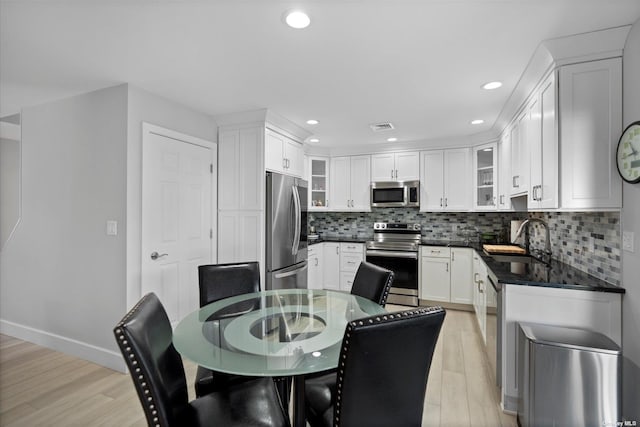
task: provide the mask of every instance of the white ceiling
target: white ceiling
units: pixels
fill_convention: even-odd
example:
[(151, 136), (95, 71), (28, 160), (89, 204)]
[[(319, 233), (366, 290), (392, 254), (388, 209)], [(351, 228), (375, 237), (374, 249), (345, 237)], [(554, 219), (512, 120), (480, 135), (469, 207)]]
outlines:
[[(547, 39), (634, 23), (640, 16), (640, 0), (154, 0), (0, 1), (0, 117), (12, 114), (27, 106), (124, 82), (129, 83), (211, 115), (268, 108), (313, 132), (320, 140), (319, 147), (379, 143), (394, 135), (401, 142), (463, 137), (490, 130), (540, 41)], [(295, 30), (283, 25), (282, 14), (293, 7), (307, 11), (313, 21), (306, 30)], [(397, 129), (374, 135), (368, 124), (390, 120)], [(481, 83), (501, 79), (505, 86), (492, 92), (480, 89)], [(485, 124), (473, 127), (469, 122), (477, 118), (485, 119)], [(321, 123), (313, 127), (304, 123), (312, 117)]]

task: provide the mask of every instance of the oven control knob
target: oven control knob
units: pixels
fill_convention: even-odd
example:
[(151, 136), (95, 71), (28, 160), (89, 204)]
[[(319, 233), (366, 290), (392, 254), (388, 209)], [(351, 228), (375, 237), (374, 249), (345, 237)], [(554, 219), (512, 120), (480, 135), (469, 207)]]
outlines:
[(413, 225), (413, 229), (416, 230), (420, 230), (420, 224), (417, 223)]

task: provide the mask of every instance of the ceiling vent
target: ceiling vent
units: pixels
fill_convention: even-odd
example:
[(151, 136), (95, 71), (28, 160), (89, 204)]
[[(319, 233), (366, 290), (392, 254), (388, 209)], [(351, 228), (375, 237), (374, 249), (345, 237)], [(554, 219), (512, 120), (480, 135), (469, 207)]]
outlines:
[(393, 124), (389, 122), (385, 122), (381, 123), (378, 123), (369, 125), (373, 132), (380, 132), (387, 131), (395, 129), (394, 128)]

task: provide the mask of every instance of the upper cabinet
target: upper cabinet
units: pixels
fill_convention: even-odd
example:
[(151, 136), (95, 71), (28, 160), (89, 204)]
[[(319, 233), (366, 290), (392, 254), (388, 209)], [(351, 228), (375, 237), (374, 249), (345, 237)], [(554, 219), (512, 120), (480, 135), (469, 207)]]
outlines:
[(511, 190), (511, 131), (505, 131), (502, 136), (498, 144), (498, 204), (497, 208), (500, 210), (511, 210), (512, 208), (510, 194)]
[(563, 161), (560, 168), (561, 196), (561, 208), (580, 209), (620, 208), (622, 203), (622, 182), (617, 172), (615, 157), (617, 140), (622, 130), (622, 62), (620, 57), (565, 66), (560, 68), (559, 75), (560, 157)]
[(370, 211), (370, 192), (371, 160), (370, 156), (346, 156), (344, 157), (335, 157), (331, 159), (330, 170), (330, 185), (331, 197), (328, 201), (331, 210), (348, 211)]
[(421, 192), (420, 211), (469, 211), (471, 206), (470, 195), (471, 182), (470, 167), (470, 150), (466, 148), (446, 150), (434, 150), (421, 153)]
[(398, 152), (394, 153), (376, 154), (371, 156), (371, 181), (415, 180), (419, 179), (420, 170), (419, 165), (419, 152)]
[(308, 210), (327, 210), (329, 207), (329, 157), (308, 157), (308, 167), (307, 167), (309, 174), (307, 179), (308, 181), (310, 196)]
[(497, 202), (497, 143), (491, 143), (476, 147), (475, 146), (473, 151), (474, 167), (474, 208), (478, 210), (495, 210)]
[(265, 167), (267, 170), (281, 173), (298, 177), (302, 177), (304, 168), (304, 156), (302, 144), (282, 134), (267, 128), (265, 134)]
[(556, 84), (555, 76), (553, 72), (543, 83), (530, 104), (527, 140), (528, 150), (530, 157), (530, 171), (528, 197), (528, 205), (529, 209), (535, 208), (544, 209), (558, 208), (558, 123), (556, 111)]
[(527, 177), (525, 172), (528, 165), (529, 159), (527, 155), (526, 139), (527, 131), (527, 122), (528, 116), (526, 111), (517, 117), (512, 125), (510, 133), (511, 155), (511, 182), (510, 197), (526, 194), (527, 188)]

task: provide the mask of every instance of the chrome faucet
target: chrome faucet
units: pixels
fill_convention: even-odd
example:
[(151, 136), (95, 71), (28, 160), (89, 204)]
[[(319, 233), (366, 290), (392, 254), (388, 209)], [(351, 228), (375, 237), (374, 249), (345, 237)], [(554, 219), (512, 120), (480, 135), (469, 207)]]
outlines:
[(512, 242), (514, 245), (521, 236), (524, 230), (527, 229), (527, 233), (525, 235), (525, 248), (528, 254), (530, 251), (530, 241), (528, 229), (529, 225), (533, 222), (537, 222), (543, 225), (545, 229), (545, 247), (544, 254), (551, 257), (552, 253), (550, 243), (550, 233), (548, 224), (544, 220), (536, 218), (529, 218), (524, 221), (519, 228), (516, 233), (516, 235)]

